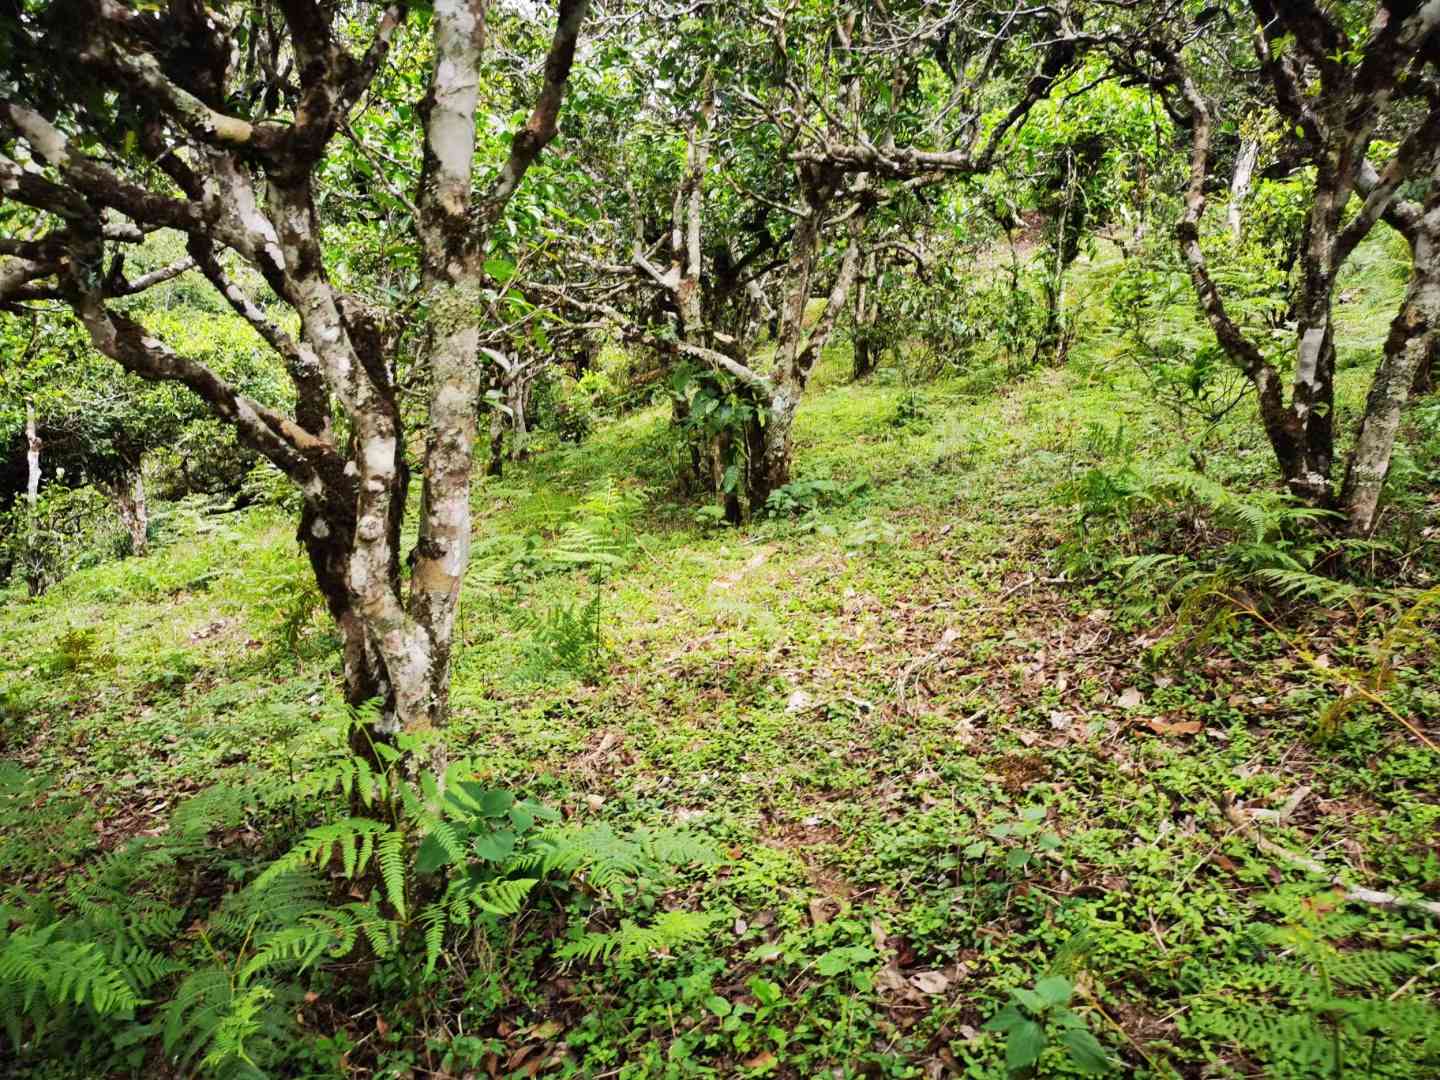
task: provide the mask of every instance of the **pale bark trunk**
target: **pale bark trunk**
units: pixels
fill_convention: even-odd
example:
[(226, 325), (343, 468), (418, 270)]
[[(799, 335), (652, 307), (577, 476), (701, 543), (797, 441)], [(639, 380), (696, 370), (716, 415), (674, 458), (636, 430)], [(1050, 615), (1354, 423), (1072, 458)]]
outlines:
[[(786, 297), (777, 352), (777, 365), (763, 430), (763, 449), (757, 462), (752, 455), (748, 492), (752, 511), (761, 508), (772, 492), (790, 481), (794, 419), (814, 365), (833, 332), (859, 272), (860, 240), (867, 214), (862, 205), (849, 218), (850, 238), (824, 311), (807, 337), (803, 323), (815, 265), (819, 257), (822, 219), (836, 192), (829, 177), (812, 178), (809, 185), (809, 216), (796, 225), (789, 271), (790, 291)], [(863, 174), (856, 182), (856, 193), (865, 187)]]
[(116, 480), (114, 490), (119, 516), (130, 538), (132, 555), (143, 558), (148, 552), (148, 510), (142, 469), (138, 463), (134, 468), (125, 470)]
[(511, 389), (509, 406), (512, 412), (512, 441), (510, 451), (511, 461), (523, 461), (529, 453), (528, 441), (529, 432), (527, 414), (529, 406), (530, 391), (533, 384), (534, 371), (521, 371), (515, 381)]
[(1433, 192), (1411, 236), (1412, 272), (1403, 306), (1391, 324), (1381, 363), (1375, 375), (1347, 468), (1341, 498), (1348, 533), (1355, 536), (1368, 536), (1375, 528), (1385, 479), (1388, 473), (1403, 411), (1415, 382), (1436, 343), (1436, 329), (1440, 324), (1440, 193)]
[(29, 507), (33, 511), (37, 503), (41, 476), (41, 459), (42, 441), (37, 432), (36, 418), (33, 403), (27, 400), (26, 407), (27, 478), (26, 496)]
[[(417, 221), (430, 332), (420, 359), (429, 388), (422, 512), (409, 589), (404, 586), (399, 547), (407, 493), (406, 434), (393, 381), (394, 355), (379, 321), (361, 302), (337, 289), (327, 274), (312, 179), (334, 135), (384, 63), (406, 5), (385, 4), (363, 57), (349, 54), (350, 20), (331, 4), (281, 3), (299, 96), (291, 120), (253, 123), (200, 103), (229, 98), (224, 70), (171, 70), (145, 40), (133, 39), (124, 5), (98, 5), (81, 35), (78, 59), (125, 106), (133, 93), (158, 115), (143, 128), (136, 148), (166, 181), (152, 190), (76, 147), (61, 129), (30, 109), (0, 101), (0, 123), (9, 139), (17, 132), (54, 178), (40, 183), (0, 154), (0, 191), (66, 223), (54, 236), (64, 250), (41, 265), (15, 259), (20, 272), (0, 274), (0, 297), (11, 301), (40, 277), (51, 277), (98, 349), (141, 377), (187, 385), (250, 446), (283, 470), (302, 491), (301, 536), (326, 602), (344, 638), (347, 699), (353, 704), (377, 698), (384, 704), (379, 734), (432, 727), (444, 720), (455, 607), (469, 547), (469, 488), (478, 416), (478, 339), (485, 244), (504, 207), (535, 158), (553, 136), (588, 0), (561, 0), (535, 108), (510, 141), (509, 156), (486, 189), (475, 191), (475, 130), (486, 0), (436, 0), (430, 22), (435, 56), (423, 122), (424, 162)], [(140, 289), (194, 265), (280, 356), (296, 389), (296, 410), (287, 416), (248, 397), (197, 360), (178, 354), (112, 300)], [(162, 226), (185, 232), (191, 262), (126, 283), (106, 251), (116, 227), (139, 235)], [(221, 252), (228, 249), (249, 264), (298, 318), (298, 334), (287, 331), (227, 277)], [(217, 18), (189, 28), (222, 55), (227, 31)], [(129, 485), (118, 494), (129, 518), (142, 520), (143, 488)], [(175, 28), (193, 5), (169, 5), (154, 13), (158, 27)], [(337, 446), (329, 418), (336, 407), (345, 417), (348, 446)]]
[(1238, 242), (1242, 237), (1243, 207), (1251, 190), (1254, 172), (1258, 162), (1259, 144), (1256, 139), (1246, 139), (1242, 143), (1236, 162), (1230, 186), (1230, 197), (1227, 209), (1227, 222), (1233, 239)]

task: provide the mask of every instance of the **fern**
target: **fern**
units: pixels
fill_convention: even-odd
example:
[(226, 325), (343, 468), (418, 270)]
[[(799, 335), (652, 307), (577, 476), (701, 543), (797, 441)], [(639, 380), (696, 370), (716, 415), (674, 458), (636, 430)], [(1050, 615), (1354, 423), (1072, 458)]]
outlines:
[(588, 963), (606, 962), (612, 959), (625, 962), (701, 940), (720, 917), (717, 913), (679, 911), (671, 911), (660, 914), (650, 926), (641, 926), (628, 919), (623, 920), (617, 929), (606, 933), (587, 933), (558, 950), (557, 955), (562, 960), (578, 959)]
[(1427, 1002), (1405, 997), (1396, 985), (1419, 966), (1415, 958), (1403, 952), (1353, 947), (1353, 941), (1371, 930), (1373, 922), (1335, 906), (1334, 896), (1298, 899), (1291, 894), (1274, 894), (1264, 900), (1288, 916), (1282, 926), (1257, 928), (1252, 937), (1258, 946), (1271, 952), (1264, 963), (1248, 964), (1219, 973), (1214, 990), (1202, 995), (1188, 1025), (1197, 1033), (1237, 1045), (1275, 1068), (1275, 1075), (1344, 1075), (1347, 1061), (1382, 1054), (1393, 1064), (1440, 1066), (1440, 1010)]
[(407, 906), (405, 884), (406, 875), (405, 854), (405, 836), (399, 832), (388, 831), (380, 834), (377, 859), (388, 900), (401, 919), (405, 918)]
[(582, 879), (597, 891), (618, 897), (622, 895), (627, 884), (636, 878), (661, 871), (666, 868), (694, 864), (709, 866), (719, 861), (719, 854), (714, 848), (692, 834), (679, 831), (653, 831), (639, 830), (628, 836), (620, 836), (603, 823), (577, 830), (550, 830), (542, 834), (532, 855), (517, 862), (517, 869), (534, 869), (546, 874), (559, 873)]
[[(255, 881), (253, 887), (261, 892), (279, 876), (299, 870), (310, 862), (322, 867), (339, 853), (348, 878), (363, 873), (373, 846), (378, 842), (383, 854), (388, 840), (397, 835), (389, 825), (367, 818), (347, 818), (308, 830), (299, 842), (287, 854), (270, 865)], [(393, 869), (397, 860), (392, 848), (389, 860)], [(368, 836), (370, 844), (364, 842)]]
[(523, 610), (518, 617), (519, 628), (530, 634), (530, 647), (536, 662), (543, 669), (564, 671), (593, 682), (599, 675), (603, 666), (605, 647), (601, 628), (602, 610), (602, 591), (598, 588), (586, 603), (560, 603), (539, 614)]
[(238, 988), (228, 970), (216, 966), (197, 970), (183, 982), (165, 1011), (161, 1040), (167, 1057), (187, 1072), (196, 1062), (203, 1068), (222, 1077), (259, 1077), (263, 1075), (257, 1063), (272, 1058), (276, 1042), (284, 1035), (289, 1021), (284, 1006), (287, 997), (272, 983)]
[(143, 1002), (124, 970), (111, 961), (94, 941), (80, 942), (64, 940), (57, 936), (63, 924), (54, 923), (40, 928), (22, 927), (0, 939), (0, 984), (20, 996), (22, 1011), (29, 1012), (39, 997), (55, 1007), (71, 1005), (90, 1009), (99, 1016), (128, 1015)]

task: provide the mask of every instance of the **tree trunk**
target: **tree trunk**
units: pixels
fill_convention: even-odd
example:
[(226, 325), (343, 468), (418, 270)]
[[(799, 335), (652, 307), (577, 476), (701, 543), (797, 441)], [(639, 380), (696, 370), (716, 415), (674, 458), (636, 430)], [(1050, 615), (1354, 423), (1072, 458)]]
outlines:
[(490, 424), (490, 451), (487, 475), (500, 478), (503, 474), (504, 456), (504, 415), (502, 409), (494, 408), (491, 413)]
[(763, 424), (756, 422), (751, 440), (753, 448), (747, 480), (747, 496), (752, 514), (765, 506), (770, 494), (790, 482), (794, 424), (804, 387), (790, 382), (777, 387), (767, 406)]
[(148, 552), (148, 510), (141, 466), (137, 463), (133, 468), (127, 468), (115, 481), (114, 493), (119, 516), (130, 538), (132, 555), (143, 558)]
[(1412, 383), (1411, 396), (1415, 398), (1431, 393), (1435, 388), (1435, 364), (1436, 352), (1440, 350), (1440, 336), (1432, 335), (1430, 345), (1419, 365)]
[(853, 317), (853, 356), (852, 381), (861, 381), (873, 373), (879, 365), (880, 350), (876, 348), (875, 327), (878, 316), (878, 302), (873, 297), (878, 259), (873, 251), (866, 254), (863, 272), (858, 276), (854, 289), (855, 295)]
[[(803, 177), (809, 214), (796, 224), (787, 276), (790, 286), (783, 308), (774, 377), (763, 425), (763, 447), (750, 458), (747, 495), (753, 512), (764, 505), (770, 494), (790, 481), (794, 421), (811, 371), (832, 334), (858, 276), (860, 264), (860, 241), (867, 215), (863, 200), (848, 219), (849, 241), (829, 293), (823, 313), (807, 336), (804, 324), (816, 264), (820, 256), (822, 220), (838, 192), (836, 178), (819, 172)], [(863, 199), (867, 179), (861, 174), (850, 194)]]
[(36, 419), (33, 404), (27, 400), (26, 407), (27, 475), (26, 498), (32, 513), (37, 503), (41, 474), (41, 457), (42, 441), (37, 432)]
[(1227, 221), (1232, 238), (1238, 243), (1242, 234), (1242, 214), (1243, 206), (1250, 193), (1254, 172), (1258, 162), (1259, 144), (1256, 139), (1245, 139), (1237, 157), (1230, 187), (1230, 197), (1227, 209)]
[(868, 333), (857, 328), (853, 343), (853, 358), (852, 381), (862, 381), (870, 376), (876, 369), (878, 365), (878, 352), (872, 348), (871, 340)]
[(528, 441), (529, 432), (527, 415), (532, 384), (532, 377), (529, 372), (518, 368), (516, 375), (508, 389), (508, 404), (511, 411), (512, 438), (509, 457), (511, 461), (517, 462), (525, 460), (529, 456)]
[(1403, 306), (1392, 322), (1381, 362), (1376, 372), (1346, 471), (1341, 498), (1348, 532), (1354, 536), (1367, 536), (1373, 531), (1403, 411), (1416, 382), (1433, 353), (1440, 316), (1440, 193), (1433, 193), (1411, 237), (1412, 271)]

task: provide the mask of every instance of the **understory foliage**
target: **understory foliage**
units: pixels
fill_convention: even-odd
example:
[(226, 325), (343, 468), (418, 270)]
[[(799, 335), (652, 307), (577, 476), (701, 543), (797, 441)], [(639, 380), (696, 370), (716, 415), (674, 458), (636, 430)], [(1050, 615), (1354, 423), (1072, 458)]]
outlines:
[[(572, 939), (555, 950), (556, 962), (602, 963), (681, 945), (704, 934), (715, 914), (661, 909), (648, 921), (625, 919), (605, 930), (611, 907), (626, 911), (684, 871), (713, 866), (719, 857), (711, 846), (683, 832), (566, 825), (548, 807), (475, 780), (475, 767), (462, 760), (410, 779), (398, 765), (411, 746), (375, 743), (372, 755), (339, 758), (292, 783), (269, 782), (250, 789), (215, 787), (179, 808), (164, 833), (134, 840), (68, 880), (59, 895), (12, 893), (0, 912), (0, 1021), (19, 1060), (74, 1059), (80, 1069), (135, 1071), (155, 1053), (191, 1075), (258, 1076), (301, 1059), (297, 1016), (318, 996), (365, 992), (424, 998), (439, 991), (448, 962), (458, 962), (523, 912), (549, 909), (573, 925)], [(301, 830), (284, 853), (267, 859), (224, 843), (226, 833), (251, 821), (295, 821), (337, 801), (353, 810)], [(368, 731), (373, 717), (360, 716), (355, 731)]]
[(855, 3), (851, 0), (424, 0), (5, 0), (0, 28), (0, 1074), (33, 1079), (580, 1076), (618, 1080), (1136, 1076), (1145, 1080), (1408, 1080), (1440, 1076), (1440, 398), (1440, 0)]
[(1391, 948), (1370, 917), (1348, 909), (1335, 894), (1312, 895), (1291, 890), (1262, 898), (1281, 922), (1253, 927), (1237, 944), (1242, 966), (1227, 972), (1224, 980), (1202, 979), (1193, 1014), (1184, 1021), (1186, 1029), (1209, 1043), (1238, 1046), (1270, 1075), (1320, 1078), (1418, 1076), (1440, 1068), (1440, 1009), (1433, 1003), (1404, 994), (1403, 985), (1421, 964), (1414, 957)]

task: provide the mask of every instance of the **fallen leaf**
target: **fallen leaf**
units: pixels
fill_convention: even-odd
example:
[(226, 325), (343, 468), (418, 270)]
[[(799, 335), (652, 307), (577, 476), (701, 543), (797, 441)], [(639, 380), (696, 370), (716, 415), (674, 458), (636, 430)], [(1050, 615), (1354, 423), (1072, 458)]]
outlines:
[(1121, 708), (1128, 710), (1138, 709), (1144, 702), (1143, 694), (1136, 687), (1129, 687), (1120, 694), (1116, 700), (1116, 704)]
[(778, 1063), (773, 1053), (766, 1050), (743, 1062), (743, 1066), (748, 1069), (761, 1069), (770, 1067)]
[(605, 798), (596, 794), (586, 794), (585, 801), (591, 810), (598, 811), (605, 803)]
[(786, 708), (787, 713), (803, 712), (813, 707), (814, 701), (810, 694), (798, 688), (790, 696), (787, 701)]
[(1203, 730), (1203, 723), (1197, 720), (1183, 721), (1171, 723), (1158, 718), (1151, 718), (1146, 723), (1149, 728), (1157, 734), (1164, 736), (1196, 735)]
[(832, 898), (823, 896), (811, 899), (808, 906), (810, 918), (813, 925), (818, 926), (828, 922), (837, 915), (839, 906)]
[(933, 995), (942, 994), (948, 989), (950, 982), (949, 978), (940, 971), (922, 971), (912, 973), (909, 977), (910, 984), (923, 993)]

